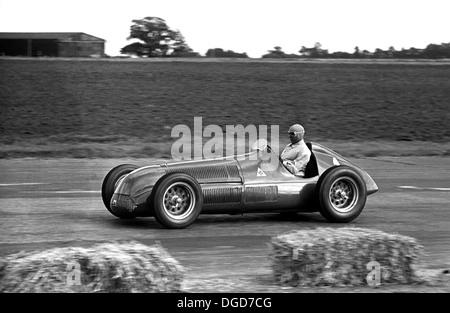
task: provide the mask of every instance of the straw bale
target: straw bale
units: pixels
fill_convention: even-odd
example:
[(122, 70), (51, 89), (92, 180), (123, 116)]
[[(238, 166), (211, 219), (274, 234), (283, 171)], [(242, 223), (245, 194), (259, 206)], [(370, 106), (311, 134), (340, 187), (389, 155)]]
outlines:
[(378, 230), (346, 227), (337, 229), (321, 227), (314, 229), (288, 232), (272, 238), (271, 243), (272, 248), (270, 256), (275, 279), (278, 284), (286, 286), (352, 286), (374, 284), (400, 283), (405, 284), (420, 281), (416, 271), (417, 261), (423, 250), (414, 238), (402, 235), (386, 233)]
[(111, 242), (98, 244), (89, 248), (73, 247), (55, 248), (43, 251), (23, 252), (9, 255), (0, 260), (0, 292), (7, 293), (45, 293), (98, 292), (102, 293), (155, 292), (180, 292), (183, 278), (183, 269), (178, 262), (160, 245), (149, 246), (133, 241), (128, 242)]

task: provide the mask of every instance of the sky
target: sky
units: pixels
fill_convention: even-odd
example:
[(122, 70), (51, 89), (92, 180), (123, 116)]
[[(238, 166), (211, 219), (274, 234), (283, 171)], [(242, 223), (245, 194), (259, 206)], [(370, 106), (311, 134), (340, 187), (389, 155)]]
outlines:
[(120, 55), (120, 49), (133, 41), (127, 41), (133, 20), (150, 16), (163, 18), (170, 28), (181, 32), (192, 49), (204, 56), (209, 48), (220, 48), (240, 53), (246, 52), (251, 58), (259, 58), (278, 45), (284, 52), (298, 54), (302, 46), (311, 47), (317, 42), (330, 52), (341, 51), (354, 52), (356, 45), (361, 50), (374, 51), (377, 47), (386, 50), (392, 46), (397, 50), (413, 47), (424, 48), (431, 43), (439, 44), (450, 42), (450, 0), (305, 0), (155, 0), (79, 0), (75, 1), (55, 0), (0, 0), (0, 32), (84, 32), (106, 40), (105, 52), (111, 56)]

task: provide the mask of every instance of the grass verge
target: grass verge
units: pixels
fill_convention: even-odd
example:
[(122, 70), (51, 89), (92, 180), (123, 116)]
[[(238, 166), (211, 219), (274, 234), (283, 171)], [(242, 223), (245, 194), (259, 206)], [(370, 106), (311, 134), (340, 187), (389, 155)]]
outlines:
[[(173, 142), (169, 138), (163, 142), (134, 137), (120, 136), (93, 137), (89, 136), (67, 136), (63, 137), (40, 138), (5, 142), (0, 145), (0, 158), (24, 158), (28, 157), (41, 158), (120, 158), (127, 157), (146, 158), (150, 157), (163, 158), (171, 158), (171, 147)], [(413, 156), (450, 156), (450, 142), (439, 143), (419, 141), (321, 141), (319, 143), (334, 150), (346, 157), (367, 157), (390, 156), (400, 157)]]

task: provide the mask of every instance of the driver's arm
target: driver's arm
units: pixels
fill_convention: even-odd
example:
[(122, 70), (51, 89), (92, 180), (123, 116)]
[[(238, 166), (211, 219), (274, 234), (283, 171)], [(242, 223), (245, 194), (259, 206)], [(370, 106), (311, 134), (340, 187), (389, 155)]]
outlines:
[(290, 172), (296, 176), (304, 177), (304, 170), (310, 158), (310, 154), (306, 153), (307, 154), (301, 154), (299, 153), (296, 158), (295, 160), (287, 160), (283, 161), (283, 163)]

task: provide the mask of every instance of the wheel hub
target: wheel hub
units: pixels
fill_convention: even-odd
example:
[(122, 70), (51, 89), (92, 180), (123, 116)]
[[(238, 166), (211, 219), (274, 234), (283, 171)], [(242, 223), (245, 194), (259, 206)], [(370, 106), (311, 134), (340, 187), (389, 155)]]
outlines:
[(330, 192), (330, 201), (333, 207), (338, 211), (343, 213), (351, 210), (353, 206), (356, 202), (357, 194), (355, 194), (356, 188), (356, 184), (350, 179), (346, 178), (344, 179), (340, 179), (334, 182), (331, 187)]
[(177, 216), (181, 217), (187, 214), (191, 211), (193, 204), (191, 199), (192, 190), (187, 186), (180, 184), (174, 184), (168, 188), (164, 196), (164, 206), (166, 211), (173, 217)]
[(172, 197), (170, 201), (171, 206), (176, 208), (180, 207), (183, 201), (178, 195), (176, 195)]
[(335, 193), (335, 197), (336, 199), (339, 198), (343, 200), (347, 200), (349, 198), (347, 192), (342, 190), (337, 190)]

